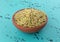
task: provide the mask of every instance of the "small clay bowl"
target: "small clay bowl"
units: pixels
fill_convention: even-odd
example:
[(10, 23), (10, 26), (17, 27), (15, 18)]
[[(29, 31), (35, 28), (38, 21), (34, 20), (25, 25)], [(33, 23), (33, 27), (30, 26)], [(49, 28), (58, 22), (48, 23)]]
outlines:
[[(15, 21), (14, 17), (16, 14), (17, 13), (20, 11), (22, 10), (20, 10), (18, 11), (13, 15), (12, 20), (14, 25), (20, 30), (27, 33), (33, 33), (38, 31), (42, 29), (46, 24), (48, 20), (47, 15), (46, 17), (46, 21), (41, 24), (41, 25), (33, 27), (32, 28), (28, 27), (24, 28), (23, 26), (18, 25)], [(45, 14), (44, 11), (43, 13)], [(25, 9), (21, 9), (23, 10)]]

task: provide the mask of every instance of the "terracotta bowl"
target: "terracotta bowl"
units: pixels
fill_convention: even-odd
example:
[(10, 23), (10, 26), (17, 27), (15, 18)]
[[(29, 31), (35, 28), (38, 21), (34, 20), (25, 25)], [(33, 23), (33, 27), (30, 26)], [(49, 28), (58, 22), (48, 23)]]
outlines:
[[(24, 32), (31, 33), (37, 32), (38, 31), (43, 28), (46, 24), (48, 19), (46, 15), (46, 22), (43, 23), (39, 26), (35, 26), (34, 28), (30, 28), (28, 27), (24, 28), (24, 27), (19, 25), (14, 21), (14, 17), (15, 15), (18, 11), (13, 15), (12, 20), (14, 25), (19, 29)], [(19, 11), (21, 11), (20, 9)]]

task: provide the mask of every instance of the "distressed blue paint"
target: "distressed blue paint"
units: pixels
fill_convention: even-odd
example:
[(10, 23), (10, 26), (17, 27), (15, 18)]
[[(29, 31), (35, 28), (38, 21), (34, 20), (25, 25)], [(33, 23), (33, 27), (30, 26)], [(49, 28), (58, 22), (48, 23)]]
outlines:
[[(60, 0), (0, 0), (0, 42), (60, 42)], [(48, 17), (48, 22), (47, 25), (41, 31), (39, 31), (39, 33), (35, 33), (35, 35), (34, 34), (28, 34), (21, 31), (17, 29), (17, 28), (13, 25), (13, 23), (12, 23), (12, 17), (14, 13), (18, 10), (20, 10), (25, 8), (29, 8), (32, 7), (32, 8), (35, 8), (44, 11), (47, 14)], [(32, 6), (33, 3), (33, 6)], [(29, 7), (30, 4), (30, 7)], [(36, 35), (36, 36), (35, 36)]]

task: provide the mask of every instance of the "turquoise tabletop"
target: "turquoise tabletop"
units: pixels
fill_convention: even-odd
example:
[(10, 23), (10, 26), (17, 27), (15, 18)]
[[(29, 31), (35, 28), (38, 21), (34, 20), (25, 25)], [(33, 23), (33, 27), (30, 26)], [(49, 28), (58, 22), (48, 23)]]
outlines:
[[(0, 0), (0, 42), (60, 42), (60, 18), (59, 20), (60, 16), (60, 0)], [(24, 9), (25, 8), (33, 8), (44, 11), (47, 15), (48, 17), (48, 21), (45, 27), (38, 32), (29, 34), (30, 33), (25, 33), (15, 27), (12, 22), (12, 17), (15, 12), (19, 10)]]

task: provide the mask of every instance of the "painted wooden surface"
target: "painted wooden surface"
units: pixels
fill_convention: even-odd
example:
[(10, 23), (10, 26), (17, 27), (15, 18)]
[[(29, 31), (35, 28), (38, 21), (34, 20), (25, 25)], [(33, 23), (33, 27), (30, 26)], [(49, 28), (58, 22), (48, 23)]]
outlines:
[[(0, 42), (60, 42), (60, 0), (0, 0)], [(32, 8), (30, 7), (35, 8), (43, 11), (47, 14), (48, 18), (48, 22), (46, 26), (40, 31), (32, 34), (25, 33), (19, 30), (13, 25), (12, 21), (12, 17), (14, 13), (18, 10), (20, 10), (26, 8)]]

